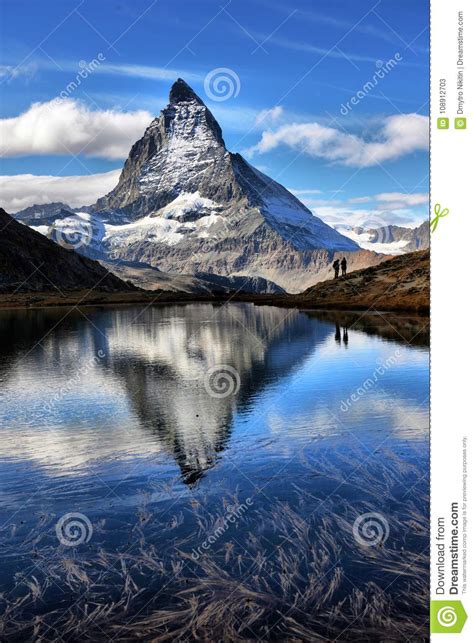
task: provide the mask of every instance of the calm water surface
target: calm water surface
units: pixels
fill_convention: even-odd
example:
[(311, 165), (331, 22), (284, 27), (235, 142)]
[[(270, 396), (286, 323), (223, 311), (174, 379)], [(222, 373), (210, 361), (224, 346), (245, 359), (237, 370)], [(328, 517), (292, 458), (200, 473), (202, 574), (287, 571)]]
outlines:
[[(374, 641), (385, 632), (416, 641), (427, 637), (428, 459), (428, 357), (426, 320), (349, 314), (313, 314), (251, 304), (164, 306), (160, 307), (88, 308), (67, 314), (66, 310), (0, 311), (0, 443), (2, 576), (0, 606), (6, 639), (85, 640), (186, 640), (194, 638), (265, 640), (342, 635), (342, 640), (370, 632)], [(66, 542), (58, 540), (57, 522), (69, 513), (80, 513), (81, 526), (66, 533)], [(358, 517), (373, 515), (367, 533)], [(210, 377), (219, 368), (225, 376)]]

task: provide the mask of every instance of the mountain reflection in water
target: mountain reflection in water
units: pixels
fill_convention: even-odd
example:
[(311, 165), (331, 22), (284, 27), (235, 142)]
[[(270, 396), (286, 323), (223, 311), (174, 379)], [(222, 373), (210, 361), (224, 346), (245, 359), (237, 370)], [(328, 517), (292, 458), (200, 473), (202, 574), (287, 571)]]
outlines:
[[(165, 451), (176, 460), (185, 482), (194, 483), (212, 466), (228, 442), (235, 412), (248, 410), (265, 390), (271, 391), (307, 362), (317, 359), (318, 350), (325, 354), (335, 338), (335, 345), (349, 349), (349, 317), (323, 314), (318, 317), (283, 309), (248, 304), (220, 306), (199, 304), (195, 305), (140, 308), (94, 309), (71, 313), (60, 323), (62, 311), (5, 311), (0, 314), (1, 344), (0, 372), (3, 402), (10, 429), (3, 427), (2, 446), (10, 456), (30, 458), (49, 467), (52, 474), (79, 467), (91, 460)], [(211, 397), (204, 385), (206, 372), (217, 365), (228, 365), (240, 375), (240, 387), (236, 394), (221, 398)], [(404, 343), (393, 319), (382, 328), (392, 341)], [(326, 392), (325, 407), (334, 405), (343, 395), (331, 396), (331, 389)], [(334, 369), (325, 373), (326, 380), (332, 382)], [(347, 374), (342, 373), (336, 386), (337, 391)]]
[[(270, 631), (276, 640), (333, 640), (342, 634), (346, 640), (426, 639), (428, 630), (429, 526), (428, 359), (427, 320), (399, 316), (299, 311), (246, 304), (167, 306), (0, 311), (0, 476), (1, 480), (0, 545), (4, 561), (0, 586), (2, 636), (7, 640), (57, 640), (57, 632), (69, 640), (266, 640)], [(354, 526), (362, 515), (377, 516), (389, 534), (385, 543), (369, 548), (355, 539)], [(69, 548), (59, 539), (57, 527), (65, 517), (80, 515), (91, 539)], [(209, 388), (208, 374), (222, 365), (236, 377), (230, 396)], [(229, 510), (241, 511), (234, 523), (228, 522)]]

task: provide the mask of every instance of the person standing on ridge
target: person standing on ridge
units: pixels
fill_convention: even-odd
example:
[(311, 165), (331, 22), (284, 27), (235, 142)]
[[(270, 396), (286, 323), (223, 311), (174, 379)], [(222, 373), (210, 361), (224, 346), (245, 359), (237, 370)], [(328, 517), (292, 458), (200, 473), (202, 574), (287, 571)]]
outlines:
[(347, 261), (345, 257), (344, 256), (341, 262), (342, 276), (346, 276), (347, 268)]
[(334, 261), (332, 265), (334, 270), (335, 275), (334, 278), (337, 279), (339, 275), (339, 261), (338, 259)]

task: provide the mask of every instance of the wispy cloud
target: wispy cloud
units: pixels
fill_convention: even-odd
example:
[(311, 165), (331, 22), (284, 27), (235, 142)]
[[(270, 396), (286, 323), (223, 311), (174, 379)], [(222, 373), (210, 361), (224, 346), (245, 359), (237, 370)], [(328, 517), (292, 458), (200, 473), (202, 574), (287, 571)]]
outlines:
[[(349, 200), (350, 203), (356, 204), (358, 203), (383, 202), (384, 205), (379, 207), (396, 209), (400, 209), (407, 206), (421, 205), (429, 202), (429, 193), (409, 193), (391, 192), (389, 193), (382, 193), (371, 196), (357, 197)], [(394, 204), (399, 204), (400, 207), (394, 207)], [(385, 205), (388, 203), (392, 205), (389, 206)]]
[(143, 65), (125, 64), (115, 64), (103, 63), (96, 71), (96, 73), (147, 79), (169, 81), (175, 81), (179, 76), (190, 82), (195, 81), (200, 81), (205, 77), (205, 73), (200, 74), (186, 70), (173, 69), (169, 69), (165, 67), (160, 67)]
[(290, 189), (290, 190), (295, 196), (304, 197), (309, 197), (314, 195), (318, 195), (322, 193), (322, 191), (318, 189)]
[(355, 167), (366, 167), (393, 160), (419, 150), (427, 150), (429, 143), (429, 118), (418, 114), (401, 114), (387, 117), (369, 139), (342, 131), (335, 128), (322, 125), (317, 122), (285, 125), (274, 131), (265, 131), (257, 144), (248, 150), (251, 155), (257, 153), (263, 154), (283, 145), (307, 155), (340, 164)]
[[(315, 45), (299, 40), (295, 40), (283, 37), (284, 36), (272, 36), (269, 42), (277, 46), (291, 50), (304, 52), (337, 59), (348, 59), (359, 62), (369, 62), (375, 64), (377, 59), (373, 57), (352, 52), (343, 52), (334, 48), (326, 48)], [(255, 34), (256, 38), (262, 38), (263, 34)]]
[[(312, 44), (299, 39), (292, 39), (279, 35), (275, 35), (267, 39), (267, 43), (289, 50), (297, 51), (328, 58), (364, 63), (370, 63), (374, 65), (380, 60), (380, 56), (375, 57), (350, 51), (343, 51), (342, 47), (324, 47)], [(420, 62), (403, 60), (399, 64), (403, 66), (424, 68), (428, 66), (427, 62)], [(397, 51), (402, 51), (406, 48), (404, 44), (400, 41), (398, 48), (394, 48), (394, 51), (390, 54), (389, 59)], [(262, 40), (265, 36), (263, 33), (256, 32), (251, 32), (256, 41)]]
[[(195, 71), (157, 66), (125, 63), (114, 63), (104, 62), (93, 69), (95, 74), (114, 76), (124, 76), (132, 78), (171, 82), (181, 77), (189, 82), (195, 82), (204, 80), (206, 72), (199, 73)], [(38, 70), (60, 73), (68, 72), (77, 73), (81, 70), (81, 61), (77, 60), (60, 59), (56, 60), (38, 57), (31, 63), (18, 66), (12, 65), (0, 65), (0, 79), (6, 76), (13, 78), (33, 74)]]
[[(356, 24), (352, 21), (337, 17), (333, 14), (299, 9), (294, 14), (295, 20), (299, 20), (306, 24), (310, 23), (317, 24), (326, 25), (340, 31), (341, 35), (349, 31), (360, 34), (370, 36), (371, 39), (378, 39), (389, 43), (393, 45), (400, 45), (404, 42), (394, 33), (388, 30), (378, 18), (372, 15), (373, 24), (369, 22), (369, 18)], [(268, 0), (259, 0), (261, 4), (272, 9), (272, 11), (278, 10), (284, 14), (288, 13), (293, 9), (288, 5)], [(417, 47), (417, 50), (424, 53), (428, 53), (428, 48)], [(413, 39), (404, 33), (400, 35), (405, 36), (404, 40), (409, 41)]]
[(31, 79), (35, 75), (37, 68), (36, 64), (30, 63), (32, 64), (18, 65), (20, 66), (8, 65), (0, 65), (0, 80), (8, 82), (20, 78)]
[(317, 216), (333, 227), (351, 227), (376, 228), (392, 224), (408, 227), (415, 227), (428, 219), (428, 209), (429, 193), (403, 193), (399, 192), (381, 193), (345, 199), (335, 198), (320, 198), (321, 191), (308, 188), (309, 189), (292, 190), (313, 212)]
[(275, 106), (275, 107), (267, 109), (262, 110), (258, 112), (255, 118), (255, 126), (267, 125), (279, 121), (283, 115), (283, 106)]

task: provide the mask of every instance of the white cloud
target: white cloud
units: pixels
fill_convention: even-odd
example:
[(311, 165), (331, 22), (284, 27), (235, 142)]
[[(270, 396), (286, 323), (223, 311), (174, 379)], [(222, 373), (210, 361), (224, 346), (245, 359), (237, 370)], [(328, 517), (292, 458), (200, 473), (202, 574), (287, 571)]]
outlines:
[(311, 196), (315, 194), (321, 194), (321, 190), (317, 190), (313, 188), (306, 190), (294, 190), (290, 188), (290, 192), (291, 192), (296, 196)]
[(45, 103), (33, 103), (29, 109), (18, 116), (0, 120), (0, 155), (5, 156), (40, 155), (46, 154), (57, 155), (83, 154), (89, 156), (113, 159), (123, 159), (128, 155), (131, 145), (140, 138), (153, 117), (149, 112), (142, 110), (131, 112), (123, 112), (116, 110), (93, 111), (79, 101), (68, 98), (61, 100), (56, 99)]
[(273, 123), (277, 121), (282, 117), (283, 113), (283, 106), (275, 106), (275, 107), (263, 110), (257, 113), (255, 120), (255, 125), (259, 125)]
[(93, 175), (60, 177), (50, 176), (39, 176), (30, 174), (7, 176), (0, 176), (0, 205), (10, 214), (32, 205), (61, 201), (73, 207), (77, 207), (94, 203), (99, 197), (103, 196), (114, 188), (118, 180), (121, 169), (117, 169), (109, 172)]
[[(429, 193), (407, 193), (391, 192), (389, 193), (382, 193), (369, 196), (358, 197), (350, 199), (349, 203), (356, 204), (374, 202), (382, 202), (385, 204), (379, 207), (392, 208), (393, 203), (401, 204), (401, 207), (421, 205), (429, 202)], [(385, 205), (388, 203), (391, 205)]]
[(411, 228), (416, 227), (429, 218), (428, 211), (429, 193), (409, 193), (389, 192), (344, 199), (336, 198), (336, 193), (333, 198), (321, 198), (319, 190), (308, 188), (291, 191), (302, 200), (313, 213), (333, 227), (342, 226), (372, 228), (383, 227), (391, 224)]
[(424, 204), (429, 202), (429, 193), (383, 193), (375, 195), (375, 199), (378, 201), (387, 202), (396, 202), (401, 203), (412, 206)]
[(248, 150), (251, 154), (256, 152), (265, 153), (283, 145), (315, 157), (353, 167), (366, 167), (392, 160), (419, 150), (427, 150), (429, 143), (429, 118), (418, 114), (402, 114), (387, 117), (371, 139), (365, 139), (360, 136), (322, 125), (316, 122), (310, 123), (285, 125), (274, 131), (265, 131), (257, 144)]
[(370, 208), (364, 209), (356, 209), (346, 204), (340, 204), (336, 202), (332, 206), (328, 200), (325, 205), (311, 208), (314, 214), (333, 227), (342, 226), (370, 228), (378, 228), (390, 225), (397, 225), (410, 228), (413, 228), (419, 225), (428, 218), (427, 213), (417, 211), (407, 208), (394, 211), (390, 209), (379, 210)]

